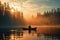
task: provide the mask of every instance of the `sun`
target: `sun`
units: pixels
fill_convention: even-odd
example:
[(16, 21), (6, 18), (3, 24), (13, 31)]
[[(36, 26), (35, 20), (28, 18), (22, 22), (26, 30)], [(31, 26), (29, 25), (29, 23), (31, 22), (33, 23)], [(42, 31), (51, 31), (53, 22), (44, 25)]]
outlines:
[(14, 11), (14, 9), (9, 10), (13, 13)]
[(14, 13), (15, 12), (14, 9), (9, 10), (12, 12), (10, 13)]

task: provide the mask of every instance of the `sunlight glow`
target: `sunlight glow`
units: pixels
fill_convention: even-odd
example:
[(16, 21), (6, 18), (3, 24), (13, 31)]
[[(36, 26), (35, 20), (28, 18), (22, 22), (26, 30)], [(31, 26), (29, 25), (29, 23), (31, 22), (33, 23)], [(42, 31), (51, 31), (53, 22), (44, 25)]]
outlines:
[(10, 4), (10, 8), (14, 8), (14, 10), (21, 11), (21, 6), (13, 5), (15, 4)]
[(14, 9), (11, 9), (12, 14), (14, 11)]

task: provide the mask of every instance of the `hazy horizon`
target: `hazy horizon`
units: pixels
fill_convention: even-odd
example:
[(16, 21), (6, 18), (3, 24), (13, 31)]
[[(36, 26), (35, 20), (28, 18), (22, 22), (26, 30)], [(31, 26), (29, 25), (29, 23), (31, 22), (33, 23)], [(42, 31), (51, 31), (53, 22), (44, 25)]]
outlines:
[(60, 0), (0, 0), (3, 2), (1, 3), (8, 2), (10, 6), (11, 7), (12, 7), (16, 9), (17, 7), (17, 10), (21, 11), (21, 8), (24, 14), (24, 16), (27, 20), (27, 16), (29, 19), (32, 15), (36, 16), (36, 13), (39, 12), (40, 12), (42, 15), (44, 11), (51, 10), (53, 8), (59, 8), (60, 6)]

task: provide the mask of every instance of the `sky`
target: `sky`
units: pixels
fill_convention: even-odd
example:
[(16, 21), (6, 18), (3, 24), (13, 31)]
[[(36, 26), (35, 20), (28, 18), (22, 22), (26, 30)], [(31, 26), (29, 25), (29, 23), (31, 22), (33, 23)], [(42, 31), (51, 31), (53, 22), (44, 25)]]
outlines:
[(3, 2), (9, 2), (10, 6), (13, 7), (18, 8), (18, 10), (23, 11), (24, 15), (24, 17), (27, 17), (25, 18), (30, 17), (33, 15), (34, 15), (35, 17), (37, 12), (41, 12), (42, 15), (44, 11), (51, 10), (53, 8), (59, 8), (60, 6), (60, 0), (0, 0)]

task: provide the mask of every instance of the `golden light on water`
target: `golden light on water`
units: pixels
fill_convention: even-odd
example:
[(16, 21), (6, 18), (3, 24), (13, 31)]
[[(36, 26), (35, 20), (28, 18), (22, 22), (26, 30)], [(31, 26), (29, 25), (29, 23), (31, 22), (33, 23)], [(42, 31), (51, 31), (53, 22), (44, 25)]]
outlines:
[(11, 33), (10, 39), (13, 40), (14, 39), (14, 35), (12, 34)]
[(9, 40), (20, 40), (20, 39), (16, 34), (12, 34), (11, 33), (10, 38)]

